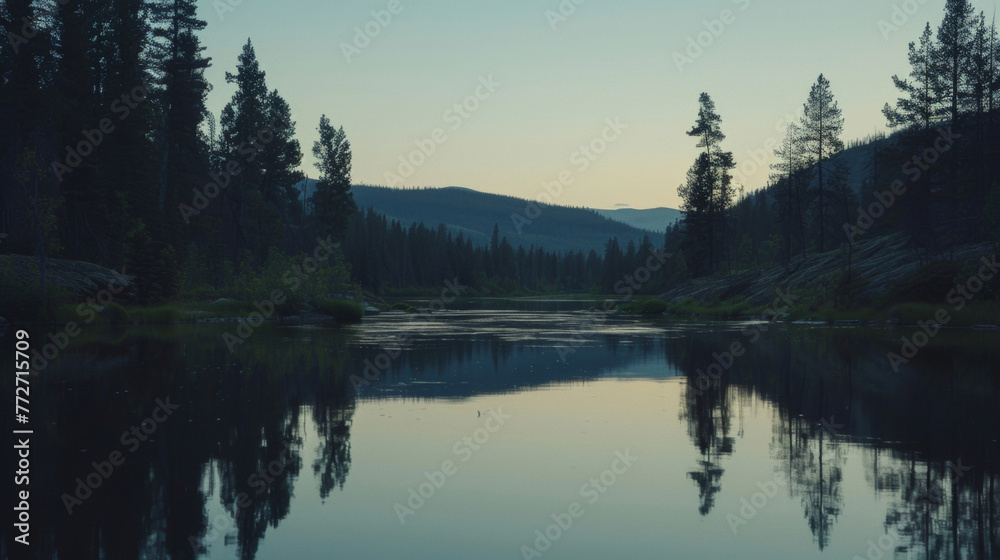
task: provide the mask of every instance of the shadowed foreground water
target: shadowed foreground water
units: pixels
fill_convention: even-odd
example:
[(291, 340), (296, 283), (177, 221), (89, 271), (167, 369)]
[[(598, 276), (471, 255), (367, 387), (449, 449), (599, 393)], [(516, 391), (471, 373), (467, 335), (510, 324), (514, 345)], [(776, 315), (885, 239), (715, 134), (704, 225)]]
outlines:
[[(980, 559), (1000, 555), (998, 465), (998, 333), (947, 330), (896, 373), (885, 358), (905, 331), (735, 324), (672, 324), (617, 318), (594, 322), (589, 314), (566, 311), (461, 311), (429, 316), (382, 315), (346, 329), (266, 325), (231, 355), (220, 337), (233, 323), (87, 332), (32, 382), (32, 552), (38, 558), (482, 559), (845, 558)], [(9, 523), (4, 526), (4, 552), (15, 553)], [(9, 395), (13, 386), (9, 359), (3, 365)], [(114, 451), (124, 461), (105, 472)], [(7, 447), (5, 465), (17, 462)]]

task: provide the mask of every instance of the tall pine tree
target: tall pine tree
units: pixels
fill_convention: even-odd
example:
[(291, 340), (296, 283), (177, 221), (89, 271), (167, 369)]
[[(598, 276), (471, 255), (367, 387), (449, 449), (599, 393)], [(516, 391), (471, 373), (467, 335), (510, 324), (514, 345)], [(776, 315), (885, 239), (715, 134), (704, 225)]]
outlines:
[(695, 269), (705, 274), (711, 274), (715, 272), (719, 240), (723, 240), (722, 249), (729, 247), (724, 238), (726, 223), (726, 214), (733, 202), (732, 177), (730, 172), (735, 166), (733, 155), (721, 149), (721, 142), (726, 138), (721, 129), (721, 117), (717, 114), (715, 103), (707, 93), (702, 93), (699, 98), (699, 110), (696, 124), (687, 134), (698, 139), (697, 147), (704, 149), (688, 174), (687, 181), (678, 191), (684, 201), (686, 235), (689, 239), (690, 255), (703, 255), (707, 262), (696, 262)]
[(827, 203), (827, 186), (825, 182), (825, 172), (831, 158), (843, 150), (844, 145), (840, 138), (843, 130), (844, 119), (831, 90), (829, 81), (821, 74), (812, 88), (804, 108), (804, 113), (801, 119), (801, 137), (810, 166), (816, 166), (817, 186), (816, 190), (818, 233), (817, 243), (820, 254), (826, 250), (826, 227), (829, 211)]
[(342, 238), (347, 228), (348, 220), (358, 210), (351, 191), (351, 161), (352, 157), (350, 144), (342, 127), (335, 129), (326, 115), (322, 115), (318, 126), (319, 140), (315, 142), (312, 151), (317, 160), (316, 165), (320, 172), (320, 177), (312, 197), (314, 229), (322, 234), (332, 234), (336, 240)]
[(909, 60), (911, 67), (910, 80), (900, 79), (896, 74), (892, 77), (895, 87), (906, 96), (898, 99), (894, 108), (887, 103), (882, 111), (891, 127), (908, 127), (929, 130), (940, 112), (941, 90), (940, 76), (935, 70), (934, 55), (934, 42), (930, 23), (927, 24), (918, 44), (911, 42), (909, 46)]

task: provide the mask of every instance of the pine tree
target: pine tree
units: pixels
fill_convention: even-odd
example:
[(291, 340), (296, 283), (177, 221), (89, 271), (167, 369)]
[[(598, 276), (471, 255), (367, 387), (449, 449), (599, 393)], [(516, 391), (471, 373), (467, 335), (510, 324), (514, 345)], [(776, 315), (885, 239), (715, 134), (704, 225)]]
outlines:
[(966, 112), (973, 116), (971, 127), (974, 135), (973, 152), (974, 165), (971, 170), (972, 177), (966, 188), (968, 192), (967, 208), (972, 209), (983, 208), (987, 200), (992, 182), (989, 161), (991, 149), (988, 139), (990, 119), (990, 102), (993, 84), (996, 80), (993, 53), (993, 46), (995, 42), (995, 29), (987, 25), (984, 12), (974, 20), (974, 32), (969, 60), (968, 93)]
[(775, 203), (778, 213), (778, 220), (782, 225), (782, 236), (784, 240), (784, 257), (783, 261), (786, 265), (791, 261), (793, 237), (798, 238), (804, 257), (806, 252), (805, 233), (805, 219), (802, 201), (802, 185), (808, 183), (811, 174), (804, 153), (800, 127), (794, 123), (790, 123), (787, 128), (786, 135), (781, 146), (774, 151), (779, 160), (771, 166), (775, 172), (770, 176), (778, 192), (775, 196)]
[(930, 23), (927, 24), (918, 44), (911, 42), (909, 46), (909, 60), (911, 67), (910, 76), (912, 80), (904, 80), (895, 75), (892, 78), (896, 88), (907, 97), (898, 99), (895, 108), (886, 103), (883, 112), (890, 127), (908, 127), (929, 130), (936, 117), (940, 114), (941, 90), (940, 76), (935, 72), (934, 57), (934, 42)]
[(840, 138), (843, 130), (844, 120), (841, 112), (830, 88), (830, 82), (821, 74), (812, 88), (804, 108), (804, 114), (801, 120), (801, 136), (810, 166), (815, 166), (817, 177), (817, 212), (819, 229), (818, 240), (818, 252), (823, 253), (826, 247), (826, 225), (828, 210), (826, 199), (827, 188), (824, 182), (824, 172), (830, 159), (844, 149), (844, 145)]
[(947, 115), (953, 125), (958, 124), (963, 101), (966, 96), (966, 84), (971, 47), (974, 37), (974, 10), (968, 0), (947, 0), (945, 8), (945, 17), (938, 30), (937, 36), (938, 44), (934, 55), (935, 67), (942, 84), (942, 97), (947, 106)]
[(612, 238), (607, 243), (605, 248), (604, 265), (601, 273), (600, 286), (601, 293), (608, 294), (614, 293), (616, 284), (623, 279), (624, 273), (624, 257), (619, 244), (617, 238)]
[(732, 153), (722, 151), (721, 144), (725, 137), (721, 130), (721, 118), (716, 112), (715, 103), (707, 93), (701, 93), (699, 100), (699, 112), (696, 124), (687, 134), (698, 139), (697, 147), (704, 149), (688, 174), (687, 181), (678, 191), (684, 201), (686, 234), (690, 239), (693, 254), (702, 253), (707, 257), (707, 267), (702, 271), (710, 275), (715, 271), (716, 251), (719, 233), (723, 233), (723, 246), (728, 261), (728, 244), (724, 237), (727, 213), (733, 203), (732, 177), (729, 172), (736, 167)]
[(337, 239), (341, 238), (346, 230), (349, 218), (358, 210), (351, 191), (351, 161), (352, 157), (350, 144), (342, 127), (335, 129), (328, 118), (324, 115), (320, 119), (318, 130), (320, 139), (314, 143), (312, 151), (317, 160), (316, 166), (320, 172), (320, 177), (316, 187), (316, 192), (312, 195), (313, 215), (317, 230), (331, 234)]
[[(57, 216), (53, 215), (46, 220), (51, 223), (49, 236), (39, 227), (39, 212), (34, 212), (35, 202), (41, 197), (53, 203), (59, 200), (59, 193), (49, 164), (53, 157), (63, 157), (64, 153), (51, 154), (49, 134), (39, 134), (40, 125), (50, 113), (48, 109), (53, 105), (49, 85), (45, 83), (45, 67), (51, 64), (53, 51), (50, 36), (37, 31), (31, 39), (24, 36), (25, 22), (34, 22), (39, 28), (44, 11), (37, 9), (30, 0), (8, 0), (0, 6), (3, 35), (9, 42), (0, 52), (0, 101), (0, 121), (6, 124), (0, 128), (0, 176), (13, 179), (0, 181), (0, 232), (8, 233), (8, 237), (0, 240), (0, 251), (7, 252), (14, 248), (38, 247), (39, 258), (45, 246), (59, 240)], [(53, 206), (42, 202), (38, 208)]]
[(986, 25), (985, 13), (981, 13), (974, 20), (973, 26), (974, 32), (970, 48), (968, 75), (968, 90), (966, 102), (966, 110), (974, 114), (978, 133), (982, 134), (986, 124), (986, 115), (989, 105), (990, 88), (995, 78), (993, 74), (991, 49), (992, 41), (991, 35), (994, 31)]
[(52, 172), (59, 184), (59, 191), (65, 201), (66, 213), (60, 225), (60, 234), (71, 257), (81, 259), (89, 259), (104, 262), (108, 261), (107, 251), (96, 247), (105, 243), (89, 234), (93, 231), (91, 215), (100, 218), (101, 212), (88, 202), (106, 199), (105, 193), (98, 192), (94, 186), (97, 182), (94, 155), (86, 156), (74, 167), (63, 166), (72, 159), (68, 147), (77, 145), (80, 140), (80, 131), (94, 125), (99, 110), (93, 94), (97, 90), (91, 57), (93, 14), (87, 10), (89, 3), (69, 2), (56, 5), (55, 26), (58, 37), (56, 44), (56, 68), (53, 119), (55, 123), (57, 150)]
[[(833, 168), (830, 180), (831, 193), (838, 209), (838, 213), (844, 224), (851, 224), (851, 211), (857, 207), (858, 202), (853, 187), (849, 184), (850, 168), (843, 160), (843, 156), (833, 159)], [(853, 238), (846, 243), (846, 264), (845, 268), (846, 278), (849, 283), (852, 279), (853, 253)]]
[(226, 82), (238, 86), (232, 99), (224, 108), (220, 119), (221, 135), (221, 160), (225, 162), (232, 161), (239, 164), (241, 171), (226, 190), (224, 201), (228, 206), (229, 212), (225, 213), (226, 234), (233, 249), (234, 262), (241, 263), (244, 252), (249, 250), (260, 256), (263, 252), (260, 242), (267, 229), (259, 226), (259, 216), (253, 216), (264, 211), (263, 199), (259, 191), (263, 173), (258, 153), (262, 141), (268, 132), (267, 111), (268, 90), (265, 79), (265, 72), (261, 69), (252, 44), (249, 39), (239, 56), (236, 74), (226, 72)]
[(296, 124), (291, 118), (291, 110), (289, 105), (280, 95), (276, 89), (268, 95), (267, 112), (268, 121), (273, 138), (264, 144), (259, 154), (260, 164), (264, 171), (261, 180), (261, 190), (265, 203), (269, 206), (286, 222), (291, 222), (294, 212), (290, 212), (299, 194), (295, 186), (302, 179), (302, 174), (296, 170), (302, 162), (302, 153), (299, 142), (295, 138)]
[(108, 17), (111, 57), (105, 64), (107, 75), (104, 90), (107, 96), (101, 106), (128, 108), (117, 113), (116, 128), (105, 141), (100, 158), (103, 178), (111, 196), (123, 195), (118, 199), (127, 210), (121, 213), (124, 238), (116, 238), (114, 247), (121, 252), (124, 265), (135, 275), (140, 300), (144, 303), (158, 301), (174, 295), (179, 287), (178, 263), (172, 233), (176, 229), (168, 225), (164, 215), (162, 151), (154, 142), (155, 131), (162, 127), (163, 111), (152, 93), (151, 68), (156, 62), (148, 56), (152, 36), (145, 0), (112, 0)]
[[(161, 143), (164, 158), (160, 189), (159, 204), (169, 214), (179, 203), (188, 185), (200, 185), (206, 182), (210, 171), (207, 144), (201, 132), (207, 113), (205, 102), (210, 86), (203, 74), (211, 63), (211, 59), (201, 56), (205, 49), (201, 45), (196, 33), (206, 28), (206, 22), (197, 17), (197, 9), (195, 0), (157, 0), (150, 5), (154, 41), (153, 56), (158, 94), (162, 110)], [(175, 231), (173, 238), (176, 243), (183, 244), (184, 237)]]
[(687, 172), (686, 182), (679, 187), (678, 193), (682, 201), (681, 209), (684, 213), (683, 227), (685, 242), (683, 246), (688, 250), (694, 260), (694, 273), (698, 276), (710, 274), (714, 271), (715, 224), (713, 216), (714, 206), (713, 201), (710, 157), (703, 152)]

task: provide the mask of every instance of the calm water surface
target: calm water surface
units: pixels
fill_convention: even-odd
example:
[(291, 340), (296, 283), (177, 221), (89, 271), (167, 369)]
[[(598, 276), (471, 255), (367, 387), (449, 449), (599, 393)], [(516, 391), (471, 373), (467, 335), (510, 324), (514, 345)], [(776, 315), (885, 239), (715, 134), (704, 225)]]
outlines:
[[(885, 353), (899, 350), (902, 330), (724, 324), (675, 324), (615, 317), (597, 320), (565, 301), (547, 311), (456, 311), (432, 316), (381, 315), (350, 329), (264, 326), (232, 354), (221, 339), (232, 323), (85, 333), (32, 383), (32, 547), (38, 558), (483, 559), (548, 559), (997, 558), (1000, 552), (998, 369), (1000, 334), (971, 331), (944, 331), (897, 373), (892, 371)], [(116, 451), (124, 460), (106, 476), (94, 473)], [(157, 411), (161, 403), (179, 406), (168, 415)], [(98, 488), (77, 488), (90, 475)]]

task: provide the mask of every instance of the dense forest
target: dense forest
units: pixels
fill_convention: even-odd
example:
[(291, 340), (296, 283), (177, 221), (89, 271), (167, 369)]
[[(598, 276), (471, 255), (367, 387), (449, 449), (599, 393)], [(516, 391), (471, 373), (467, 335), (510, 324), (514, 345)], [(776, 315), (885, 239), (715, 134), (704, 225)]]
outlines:
[[(634, 289), (652, 295), (697, 276), (732, 275), (772, 266), (787, 266), (797, 257), (837, 250), (845, 254), (844, 279), (850, 283), (852, 245), (863, 238), (904, 232), (921, 257), (945, 254), (958, 244), (998, 239), (998, 96), (1000, 81), (996, 28), (964, 0), (947, 0), (945, 17), (935, 33), (930, 24), (909, 48), (909, 77), (892, 76), (901, 97), (883, 109), (892, 135), (874, 137), (845, 149), (842, 115), (829, 80), (821, 74), (806, 98), (801, 122), (789, 125), (784, 143), (774, 147), (776, 161), (769, 186), (750, 193), (734, 183), (735, 156), (723, 148), (722, 119), (708, 93), (701, 96), (695, 125), (688, 133), (702, 151), (679, 189), (685, 218), (654, 240), (609, 239), (601, 251), (560, 250), (500, 235), (496, 227), (489, 243), (440, 228), (436, 222), (406, 225), (357, 207), (351, 192), (351, 146), (345, 132), (324, 115), (317, 124), (319, 139), (312, 147), (319, 176), (305, 212), (301, 197), (303, 153), (287, 101), (268, 84), (250, 39), (231, 62), (206, 59), (198, 36), (207, 24), (197, 16), (195, 0), (84, 0), (52, 3), (8, 0), (0, 8), (10, 46), (0, 51), (0, 228), (0, 252), (36, 258), (45, 293), (46, 259), (61, 258), (95, 263), (135, 275), (139, 303), (215, 295), (248, 295), (240, 286), (267, 284), (268, 273), (285, 271), (295, 255), (309, 254), (324, 239), (341, 244), (342, 254), (331, 260), (341, 285), (327, 287), (343, 293), (355, 285), (380, 295), (433, 288), (456, 276), (481, 293), (502, 294), (565, 290), (623, 291), (620, 282), (642, 266), (651, 250), (665, 248), (672, 262)], [(218, 116), (207, 111), (205, 69), (214, 63), (232, 68), (225, 78), (237, 91)], [(846, 163), (846, 152), (871, 151), (870, 163), (859, 171)]]
[[(490, 293), (592, 289), (601, 274), (602, 256), (574, 251), (551, 252), (536, 246), (515, 246), (495, 234), (488, 245), (419, 225), (406, 229), (356, 207), (351, 192), (351, 148), (345, 132), (324, 115), (318, 123), (319, 140), (312, 147), (320, 176), (306, 204), (300, 201), (302, 151), (288, 104), (278, 91), (270, 88), (249, 39), (225, 76), (237, 91), (219, 115), (210, 114), (204, 103), (211, 88), (203, 74), (212, 61), (204, 57), (198, 35), (205, 27), (192, 0), (43, 3), (27, 1), (4, 2), (2, 15), (11, 45), (0, 54), (0, 123), (0, 174), (0, 229), (5, 233), (0, 252), (37, 257), (44, 291), (46, 259), (59, 258), (97, 263), (135, 276), (139, 303), (149, 304), (174, 298), (220, 295), (254, 297), (252, 286), (273, 272), (270, 285), (278, 285), (294, 254), (309, 254), (321, 239), (341, 242), (356, 284), (375, 291), (432, 288), (455, 276)], [(342, 270), (326, 278), (346, 278), (343, 258), (330, 260)], [(634, 235), (637, 231), (593, 215), (595, 219)], [(342, 282), (328, 288), (342, 292), (351, 288)]]
[[(420, 293), (441, 288), (444, 281), (455, 279), (482, 294), (550, 293), (557, 291), (588, 291), (596, 287), (603, 293), (611, 293), (622, 286), (625, 271), (633, 271), (643, 266), (658, 246), (647, 236), (638, 244), (630, 240), (623, 250), (616, 237), (608, 241), (601, 256), (594, 249), (586, 253), (579, 251), (553, 252), (536, 245), (514, 247), (495, 224), (489, 245), (481, 246), (460, 232), (454, 236), (442, 225), (432, 229), (417, 223), (405, 229), (399, 221), (391, 220), (369, 209), (353, 217), (343, 244), (346, 260), (350, 267), (352, 279), (364, 287), (378, 293), (397, 294), (413, 291)], [(657, 278), (668, 277), (665, 269)]]
[[(458, 187), (430, 188), (401, 188), (377, 187), (353, 184), (352, 194), (360, 210), (371, 208), (391, 219), (397, 219), (405, 226), (422, 222), (430, 228), (443, 223), (454, 233), (462, 232), (476, 244), (486, 246), (490, 244), (494, 225), (498, 225), (500, 235), (506, 237), (512, 245), (543, 246), (549, 251), (568, 252), (596, 250), (601, 255), (610, 237), (616, 237), (623, 247), (630, 241), (640, 243), (643, 237), (658, 232), (660, 237), (670, 219), (667, 214), (658, 219), (648, 216), (649, 211), (637, 211), (650, 220), (641, 230), (633, 224), (622, 223), (614, 211), (598, 211), (580, 207), (545, 205), (518, 198)], [(311, 180), (309, 192), (313, 189)]]
[(0, 227), (6, 234), (2, 252), (38, 256), (44, 283), (45, 258), (57, 257), (97, 263), (135, 275), (140, 300), (151, 302), (173, 297), (186, 289), (224, 286), (236, 277), (260, 271), (273, 256), (313, 250), (317, 238), (342, 235), (354, 206), (350, 197), (351, 150), (344, 132), (324, 116), (318, 123), (319, 140), (312, 146), (320, 176), (311, 219), (304, 221), (296, 200), (302, 153), (289, 105), (277, 90), (270, 89), (249, 39), (225, 76), (237, 91), (218, 117), (206, 111), (205, 100), (211, 88), (203, 73), (212, 61), (204, 57), (198, 34), (207, 24), (197, 16), (195, 0), (38, 2), (15, 0), (4, 3), (2, 16), (11, 46), (0, 53), (0, 156)]

